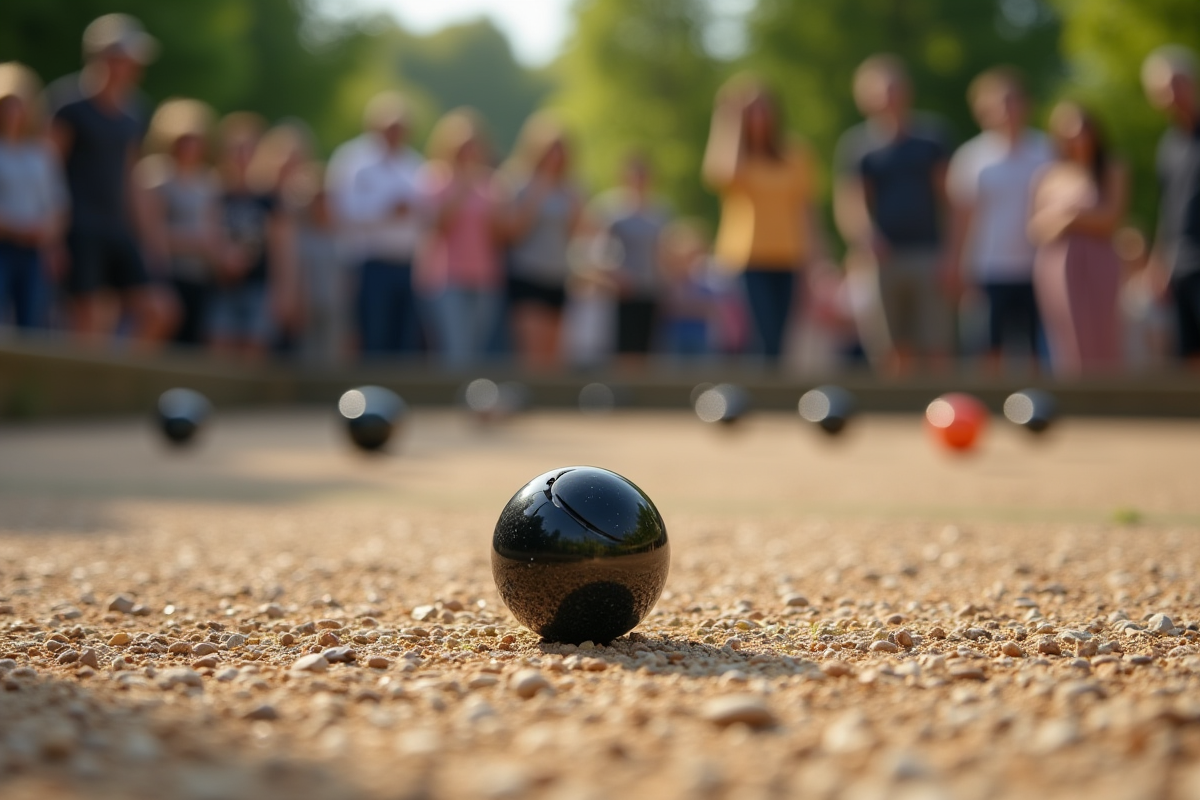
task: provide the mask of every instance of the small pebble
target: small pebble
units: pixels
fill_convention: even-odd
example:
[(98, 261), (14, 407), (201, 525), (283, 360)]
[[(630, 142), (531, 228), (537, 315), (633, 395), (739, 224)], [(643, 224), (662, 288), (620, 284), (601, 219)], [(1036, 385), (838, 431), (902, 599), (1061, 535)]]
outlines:
[(368, 667), (374, 669), (387, 669), (391, 663), (388, 658), (378, 655), (372, 655), (366, 662)]
[(1015, 641), (1009, 640), (1002, 643), (1000, 649), (1003, 654), (1010, 657), (1017, 658), (1024, 657), (1025, 652)]
[(110, 646), (122, 646), (128, 644), (131, 640), (129, 634), (123, 631), (122, 631), (112, 635), (106, 643)]
[(510, 682), (510, 687), (520, 697), (528, 699), (543, 691), (553, 691), (551, 684), (538, 670), (526, 669), (515, 673)]
[(777, 725), (777, 719), (763, 699), (755, 695), (728, 695), (710, 700), (703, 705), (701, 712), (702, 718), (720, 727), (736, 724), (742, 724), (754, 729), (765, 729)]
[(119, 594), (112, 597), (107, 604), (107, 610), (128, 614), (132, 613), (136, 604), (131, 598), (123, 594)]
[(1037, 643), (1037, 652), (1041, 654), (1057, 656), (1062, 654), (1061, 648), (1058, 642), (1053, 637), (1045, 636)]
[(302, 657), (298, 659), (291, 665), (290, 670), (298, 672), (323, 672), (328, 669), (329, 663), (321, 653), (314, 653)]

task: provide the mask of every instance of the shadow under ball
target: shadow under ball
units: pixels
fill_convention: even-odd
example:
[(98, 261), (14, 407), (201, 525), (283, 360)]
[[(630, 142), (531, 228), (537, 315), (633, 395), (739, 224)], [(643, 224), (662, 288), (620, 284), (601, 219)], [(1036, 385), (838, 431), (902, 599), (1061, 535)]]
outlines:
[(634, 484), (616, 473), (595, 467), (579, 466), (558, 468), (538, 476), (517, 492), (504, 508), (494, 530), (491, 567), (500, 596), (519, 622), (549, 641), (577, 644), (587, 641), (605, 644), (633, 629), (649, 613), (661, 595), (669, 570), (670, 552), (665, 524), (650, 498)]
[(211, 414), (211, 403), (201, 394), (193, 390), (182, 388), (174, 388), (165, 392), (159, 397), (157, 405), (157, 421), (160, 430), (169, 443), (181, 447), (192, 442)]
[(345, 392), (338, 401), (339, 415), (345, 420), (348, 434), (355, 445), (365, 451), (378, 451), (384, 448), (407, 413), (407, 407), (402, 399), (392, 391), (378, 386), (363, 386)]
[(798, 412), (803, 419), (817, 426), (823, 431), (831, 436), (839, 434), (843, 431), (855, 412), (855, 399), (849, 391), (837, 386), (826, 385), (815, 388), (805, 393), (800, 399), (798, 405)]

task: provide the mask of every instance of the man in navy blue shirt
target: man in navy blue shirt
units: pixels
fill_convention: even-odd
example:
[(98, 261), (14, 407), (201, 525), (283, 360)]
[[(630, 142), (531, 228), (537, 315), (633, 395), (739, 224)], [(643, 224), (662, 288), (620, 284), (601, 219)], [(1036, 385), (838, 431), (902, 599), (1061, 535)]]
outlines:
[(1152, 105), (1169, 113), (1172, 124), (1163, 135), (1158, 148), (1157, 169), (1161, 190), (1158, 227), (1152, 263), (1164, 289), (1168, 288), (1177, 320), (1178, 351), (1181, 358), (1200, 369), (1200, 98), (1197, 93), (1197, 63), (1194, 53), (1177, 46), (1167, 46), (1154, 51), (1145, 61), (1142, 72), (1143, 86)]
[(107, 312), (112, 297), (119, 299), (134, 324), (133, 335), (143, 342), (162, 341), (170, 332), (174, 315), (173, 298), (152, 285), (137, 233), (144, 213), (141, 204), (147, 201), (130, 176), (140, 152), (145, 123), (136, 109), (136, 92), (145, 64), (154, 58), (157, 45), (134, 18), (121, 14), (108, 14), (92, 22), (83, 35), (86, 66), (77, 78), (68, 78), (69, 89), (53, 115), (52, 138), (62, 157), (70, 196), (70, 221), (67, 237), (68, 261), (65, 284), (74, 329), (89, 338), (110, 332), (113, 316)]
[(870, 313), (860, 316), (860, 334), (872, 362), (896, 374), (910, 371), (919, 357), (931, 365), (944, 364), (952, 342), (953, 319), (944, 271), (942, 220), (945, 203), (945, 176), (951, 150), (938, 120), (911, 112), (911, 87), (904, 65), (893, 56), (881, 55), (867, 59), (857, 70), (854, 85), (855, 100), (867, 121), (847, 131), (839, 142), (836, 156), (835, 213), (838, 226), (849, 246), (848, 265), (870, 275), (878, 290), (878, 302)]

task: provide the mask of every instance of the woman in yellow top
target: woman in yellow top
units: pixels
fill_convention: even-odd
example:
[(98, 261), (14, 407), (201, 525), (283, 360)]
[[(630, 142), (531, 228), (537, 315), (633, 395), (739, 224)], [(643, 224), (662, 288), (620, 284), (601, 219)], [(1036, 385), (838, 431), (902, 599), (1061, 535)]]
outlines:
[(715, 248), (715, 259), (726, 269), (742, 273), (746, 297), (763, 352), (771, 364), (779, 362), (794, 296), (798, 293), (796, 273), (815, 257), (821, 240), (815, 235), (812, 170), (806, 151), (784, 140), (776, 105), (764, 86), (741, 76), (726, 84), (718, 93), (703, 166), (703, 179), (721, 195), (722, 206)]

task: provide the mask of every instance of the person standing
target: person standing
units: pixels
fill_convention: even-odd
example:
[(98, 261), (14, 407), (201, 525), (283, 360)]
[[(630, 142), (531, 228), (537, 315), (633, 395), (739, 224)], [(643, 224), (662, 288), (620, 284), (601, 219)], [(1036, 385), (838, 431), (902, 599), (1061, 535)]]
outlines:
[(658, 325), (658, 297), (660, 289), (660, 261), (663, 233), (668, 221), (667, 211), (655, 202), (651, 194), (651, 170), (645, 158), (636, 155), (628, 158), (625, 164), (622, 187), (596, 202), (596, 216), (600, 223), (602, 259), (616, 290), (616, 353), (623, 366), (643, 368), (650, 352)]
[(535, 370), (546, 370), (560, 365), (563, 353), (563, 313), (567, 297), (566, 289), (570, 268), (568, 249), (580, 228), (583, 203), (581, 195), (570, 178), (571, 155), (563, 128), (543, 112), (530, 119), (522, 129), (510, 171), (518, 187), (506, 213), (505, 232), (510, 248), (509, 298), (514, 339), (518, 354), (526, 367)]
[(964, 266), (982, 291), (988, 314), (988, 362), (993, 370), (1000, 368), (1003, 353), (1019, 350), (1036, 360), (1041, 332), (1032, 276), (1035, 250), (1027, 232), (1032, 184), (1039, 171), (1053, 160), (1053, 149), (1043, 133), (1027, 128), (1028, 100), (1018, 73), (1000, 66), (982, 73), (972, 82), (967, 96), (982, 132), (956, 150), (949, 167), (948, 192), (952, 204), (951, 275), (961, 276)]
[(1122, 343), (1119, 306), (1122, 266), (1113, 245), (1113, 238), (1124, 217), (1128, 199), (1128, 174), (1124, 165), (1111, 157), (1094, 118), (1076, 103), (1060, 103), (1053, 111), (1049, 125), (1059, 158), (1045, 169), (1035, 185), (1029, 229), (1030, 238), (1038, 245), (1034, 274), (1036, 294), (1047, 337), (1052, 370), (1062, 377), (1111, 373), (1120, 366)]
[(143, 159), (136, 170), (139, 181), (150, 193), (153, 200), (148, 209), (153, 232), (151, 248), (165, 263), (180, 306), (180, 322), (173, 338), (176, 343), (191, 346), (207, 344), (209, 304), (213, 289), (214, 267), (222, 256), (223, 244), (219, 219), (220, 184), (208, 163), (208, 150), (214, 117), (213, 109), (198, 100), (174, 99), (165, 102), (157, 109), (151, 121), (148, 140), (157, 152)]
[(332, 207), (348, 252), (359, 263), (356, 311), (361, 355), (368, 358), (400, 354), (415, 354), (420, 349), (420, 332), (413, 282), (413, 261), (421, 235), (419, 199), (422, 157), (408, 145), (411, 117), (406, 101), (395, 92), (384, 92), (371, 99), (364, 113), (365, 133), (335, 149), (327, 170), (327, 187)]
[(280, 306), (295, 283), (295, 237), (292, 220), (283, 207), (280, 197), (269, 187), (260, 187), (251, 180), (251, 168), (264, 126), (257, 114), (236, 112), (223, 118), (218, 127), (221, 187), (220, 205), (223, 234), (228, 243), (217, 273), (217, 287), (211, 302), (209, 321), (210, 343), (215, 353), (258, 362), (266, 357), (274, 340), (278, 322), (288, 313)]
[(430, 159), (423, 180), (431, 220), (430, 231), (417, 262), (417, 284), (430, 312), (432, 341), (445, 368), (460, 369), (482, 361), (502, 308), (502, 270), (500, 248), (502, 209), (481, 117), (472, 109), (459, 108), (445, 115), (434, 127), (429, 144)]
[(893, 56), (879, 55), (867, 59), (855, 72), (854, 99), (867, 121), (845, 132), (838, 145), (835, 161), (838, 174), (834, 194), (835, 215), (840, 231), (855, 255), (847, 262), (865, 264), (877, 291), (877, 301), (860, 324), (863, 341), (876, 364), (893, 374), (908, 374), (919, 357), (927, 366), (944, 365), (952, 342), (952, 304), (948, 295), (947, 270), (942, 244), (942, 220), (946, 206), (945, 181), (950, 152), (941, 121), (911, 112), (911, 85), (903, 63)]
[(59, 246), (67, 208), (67, 193), (59, 162), (44, 138), (45, 122), (39, 100), (40, 82), (31, 69), (15, 62), (0, 64), (0, 322), (9, 320), (22, 329), (45, 328), (50, 323), (51, 285), (46, 259), (47, 251)]
[(157, 43), (132, 16), (111, 13), (92, 22), (82, 35), (86, 64), (72, 98), (54, 112), (51, 137), (63, 161), (70, 198), (70, 221), (66, 239), (69, 261), (66, 272), (66, 286), (74, 329), (88, 339), (111, 332), (117, 322), (109, 312), (109, 295), (116, 294), (134, 323), (133, 336), (144, 344), (162, 341), (174, 330), (176, 314), (174, 296), (153, 284), (138, 236), (146, 233), (146, 195), (131, 177), (139, 156), (145, 121), (136, 116), (136, 91), (145, 66), (156, 56)]
[(779, 364), (795, 298), (800, 291), (796, 275), (812, 260), (821, 255), (814, 199), (813, 168), (806, 150), (785, 140), (777, 105), (764, 86), (753, 80), (734, 78), (718, 92), (703, 165), (703, 178), (721, 197), (721, 211), (714, 256), (725, 270), (740, 274), (760, 347), (770, 366)]
[(1161, 138), (1157, 154), (1157, 170), (1161, 188), (1158, 230), (1150, 263), (1161, 293), (1169, 293), (1177, 322), (1177, 350), (1180, 358), (1200, 370), (1200, 98), (1197, 91), (1198, 68), (1195, 53), (1178, 46), (1166, 46), (1151, 53), (1143, 64), (1142, 82), (1150, 104), (1170, 114), (1171, 125)]

